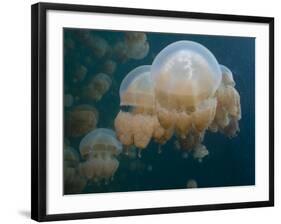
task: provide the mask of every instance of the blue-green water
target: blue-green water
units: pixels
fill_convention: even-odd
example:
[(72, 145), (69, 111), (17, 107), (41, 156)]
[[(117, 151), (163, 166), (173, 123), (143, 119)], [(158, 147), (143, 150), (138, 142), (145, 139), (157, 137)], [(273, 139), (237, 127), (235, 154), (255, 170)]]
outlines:
[[(125, 63), (117, 62), (117, 69), (112, 76), (112, 84), (108, 92), (97, 102), (80, 98), (81, 89), (89, 82), (94, 75), (100, 72), (101, 66), (106, 58), (114, 58), (110, 55), (98, 59), (81, 39), (75, 29), (64, 29), (64, 40), (71, 39), (75, 45), (69, 49), (64, 49), (64, 93), (73, 95), (76, 99), (72, 107), (82, 104), (89, 104), (95, 107), (99, 112), (99, 119), (97, 127), (114, 129), (114, 120), (120, 109), (119, 86), (124, 77), (133, 69), (138, 66), (152, 63), (154, 57), (165, 47), (171, 43), (181, 40), (189, 40), (197, 42), (208, 48), (215, 56), (220, 64), (224, 65), (231, 69), (236, 85), (235, 87), (239, 93), (241, 98), (242, 119), (239, 121), (240, 131), (236, 137), (231, 139), (219, 133), (206, 133), (203, 143), (209, 149), (209, 154), (201, 163), (191, 157), (183, 158), (182, 150), (177, 150), (175, 146), (175, 136), (162, 147), (162, 153), (158, 154), (158, 144), (152, 141), (143, 152), (141, 158), (135, 157), (129, 157), (124, 154), (118, 155), (119, 167), (112, 182), (106, 183), (88, 183), (81, 193), (106, 192), (135, 191), (186, 188), (186, 184), (189, 179), (197, 180), (198, 187), (217, 187), (251, 185), (255, 185), (255, 57), (255, 39), (250, 37), (238, 37), (216, 36), (158, 33), (146, 33), (150, 48), (148, 55), (144, 59), (138, 60), (130, 59)], [(124, 32), (102, 31), (92, 30), (91, 34), (100, 36), (106, 40), (110, 46), (124, 38)], [(72, 71), (77, 64), (82, 64), (88, 69), (85, 79), (81, 82), (73, 83)], [(83, 137), (71, 137), (65, 136), (72, 147), (79, 152), (79, 143)], [(64, 107), (65, 112), (72, 109)], [(80, 34), (87, 31), (79, 30)]]

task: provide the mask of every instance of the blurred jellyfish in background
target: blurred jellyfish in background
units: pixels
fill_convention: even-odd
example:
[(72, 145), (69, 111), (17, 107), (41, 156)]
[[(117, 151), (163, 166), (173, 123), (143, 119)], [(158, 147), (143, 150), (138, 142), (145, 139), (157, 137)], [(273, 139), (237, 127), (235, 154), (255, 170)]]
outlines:
[(119, 166), (119, 163), (116, 157), (121, 153), (122, 149), (122, 145), (117, 139), (114, 131), (110, 129), (99, 128), (87, 134), (81, 141), (79, 146), (80, 154), (87, 161), (80, 163), (80, 174), (85, 177), (90, 181), (98, 182), (103, 180), (107, 182), (112, 179)]
[(102, 73), (100, 73), (96, 75), (90, 80), (89, 84), (82, 89), (82, 97), (88, 99), (96, 101), (100, 101), (105, 93), (110, 89), (112, 82), (111, 78), (106, 74)]
[(117, 65), (117, 64), (114, 60), (110, 59), (107, 59), (102, 66), (102, 67), (101, 71), (106, 74), (111, 75), (113, 75), (114, 71), (115, 72)]
[(197, 188), (198, 186), (197, 182), (195, 181), (197, 180), (191, 179), (187, 181), (186, 187), (189, 188)]
[(84, 30), (80, 32), (79, 31), (77, 32), (79, 40), (88, 47), (91, 51), (94, 57), (99, 58), (101, 58), (111, 51), (110, 47), (106, 40), (99, 36), (94, 34), (90, 31), (86, 31)]
[(65, 135), (68, 137), (79, 137), (83, 135), (96, 128), (98, 121), (99, 114), (96, 108), (92, 106), (88, 105), (80, 105), (75, 107), (71, 110), (66, 112), (65, 117)]
[(142, 59), (147, 56), (147, 55), (149, 51), (149, 44), (147, 41), (147, 37), (145, 33), (137, 32), (128, 32), (126, 33), (125, 34), (125, 42), (127, 46), (127, 51), (128, 57), (134, 59), (138, 60)]
[(77, 65), (76, 64), (72, 74), (72, 80), (74, 83), (83, 81), (85, 78), (87, 74), (88, 70), (84, 65), (78, 64)]
[(235, 87), (235, 82), (233, 78), (232, 72), (225, 66), (221, 65), (222, 77), (222, 81), (217, 91), (216, 96), (218, 101), (218, 105), (216, 109), (216, 113), (215, 118), (213, 122), (210, 127), (210, 130), (214, 132), (220, 131), (221, 132), (229, 137), (235, 137), (239, 131), (239, 126), (238, 122), (241, 118), (241, 113), (240, 96)]
[(113, 48), (113, 53), (118, 61), (122, 62), (123, 63), (130, 59), (140, 60), (144, 58), (148, 55), (150, 49), (146, 34), (141, 32), (127, 32), (126, 31), (124, 40), (116, 42), (115, 46)]
[(121, 109), (116, 118), (115, 119), (115, 127), (117, 134), (119, 140), (126, 146), (135, 145), (137, 148), (142, 149), (146, 148), (152, 137), (158, 135), (160, 125), (155, 114), (155, 98), (154, 94), (153, 85), (150, 74), (150, 66), (144, 65), (145, 66), (140, 66), (131, 71), (123, 80), (120, 86), (120, 103)]
[(69, 146), (65, 146), (64, 149), (64, 164), (63, 162), (64, 170), (64, 194), (70, 194), (81, 193), (85, 186), (86, 186), (87, 182), (86, 178), (85, 178), (80, 175), (78, 167), (79, 167), (79, 156), (78, 152), (73, 149), (73, 148)]

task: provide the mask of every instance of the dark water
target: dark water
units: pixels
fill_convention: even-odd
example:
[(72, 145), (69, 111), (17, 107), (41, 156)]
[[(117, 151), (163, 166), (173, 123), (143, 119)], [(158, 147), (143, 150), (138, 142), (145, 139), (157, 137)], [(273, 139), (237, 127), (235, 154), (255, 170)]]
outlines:
[[(187, 180), (192, 179), (196, 180), (199, 187), (217, 187), (251, 185), (255, 184), (255, 88), (255, 39), (248, 37), (238, 37), (174, 34), (147, 33), (147, 38), (150, 45), (150, 50), (148, 56), (141, 60), (129, 60), (125, 63), (118, 63), (116, 71), (112, 76), (112, 86), (99, 102), (78, 100), (73, 106), (86, 103), (94, 106), (98, 109), (100, 116), (97, 127), (114, 128), (113, 121), (119, 111), (119, 85), (128, 72), (140, 65), (151, 64), (158, 52), (172, 42), (183, 40), (191, 40), (200, 43), (209, 49), (215, 56), (220, 64), (224, 65), (231, 69), (236, 83), (236, 87), (241, 97), (242, 118), (239, 123), (240, 131), (237, 137), (230, 139), (219, 133), (213, 133), (207, 132), (203, 144), (209, 149), (209, 155), (203, 159), (202, 164), (190, 156), (184, 160), (181, 150), (175, 150), (175, 136), (163, 146), (161, 155), (157, 151), (158, 145), (152, 141), (142, 154), (142, 158), (130, 158), (123, 154), (118, 157), (120, 164), (113, 181), (107, 184), (102, 183), (94, 184), (89, 183), (82, 193), (99, 192), (134, 191), (168, 189), (186, 188)], [(99, 72), (100, 67), (104, 59), (97, 59), (92, 56), (90, 50), (77, 38), (77, 30), (64, 29), (64, 38), (72, 38), (76, 47), (70, 52), (65, 50), (64, 63), (64, 71), (65, 93), (79, 96), (80, 88), (88, 82), (92, 76)], [(71, 81), (70, 72), (76, 63), (84, 64), (88, 70), (86, 78), (83, 82), (74, 85)], [(111, 45), (125, 37), (123, 32), (97, 31), (91, 32), (102, 37)], [(80, 138), (68, 138), (70, 145), (78, 151)], [(90, 64), (85, 62), (89, 57), (93, 58)]]

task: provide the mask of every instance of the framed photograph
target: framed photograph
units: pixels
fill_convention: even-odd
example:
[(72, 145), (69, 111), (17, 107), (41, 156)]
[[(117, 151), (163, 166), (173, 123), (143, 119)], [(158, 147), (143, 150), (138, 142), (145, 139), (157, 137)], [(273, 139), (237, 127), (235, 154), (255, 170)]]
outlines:
[(32, 213), (32, 219), (44, 221), (122, 216), (273, 206), (274, 198), (274, 18), (142, 9), (44, 3), (32, 5)]

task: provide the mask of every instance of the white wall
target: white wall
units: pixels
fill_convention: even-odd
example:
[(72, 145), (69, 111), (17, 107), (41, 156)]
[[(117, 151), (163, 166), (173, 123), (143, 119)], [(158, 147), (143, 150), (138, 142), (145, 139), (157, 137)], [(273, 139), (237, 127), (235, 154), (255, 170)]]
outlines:
[[(0, 23), (1, 27), (0, 38), (1, 71), (0, 92), (1, 99), (0, 116), (1, 155), (0, 164), (1, 181), (0, 186), (0, 223), (34, 223), (29, 219), (30, 207), (30, 5), (37, 1), (12, 0), (1, 1)], [(280, 72), (280, 42), (281, 38), (280, 23), (281, 16), (278, 1), (261, 1), (235, 0), (230, 1), (222, 0), (197, 0), (193, 1), (183, 0), (160, 1), (154, 0), (91, 0), (70, 0), (66, 1), (60, 0), (60, 2), (71, 3), (128, 7), (134, 7), (202, 12), (267, 16), (275, 16), (275, 46), (276, 66), (275, 70), (276, 102), (275, 132), (276, 140), (275, 144), (276, 172), (275, 178), (276, 182), (276, 208), (241, 209), (237, 210), (202, 212), (162, 215), (129, 217), (63, 222), (59, 223), (120, 223), (124, 224), (152, 223), (218, 223), (264, 223), (272, 219), (271, 223), (277, 223), (277, 219), (281, 218), (280, 191), (281, 184), (279, 159), (281, 155), (279, 150), (281, 143), (279, 135), (281, 126), (280, 120), (281, 108), (281, 88), (276, 88), (281, 85)]]

